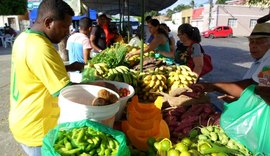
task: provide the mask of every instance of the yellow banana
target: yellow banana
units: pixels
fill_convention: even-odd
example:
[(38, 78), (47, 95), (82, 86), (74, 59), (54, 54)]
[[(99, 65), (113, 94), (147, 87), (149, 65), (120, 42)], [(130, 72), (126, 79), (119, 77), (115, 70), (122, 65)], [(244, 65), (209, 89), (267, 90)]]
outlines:
[(162, 81), (166, 82), (167, 80), (167, 78), (163, 75), (161, 75), (162, 79)]
[(175, 74), (173, 78), (174, 78), (175, 81), (178, 81), (180, 79), (178, 74)]
[(125, 71), (121, 69), (123, 68), (116, 67), (115, 70), (119, 73), (124, 74), (125, 72)]
[(96, 70), (98, 73), (98, 75), (100, 75), (104, 74), (104, 72), (101, 68), (99, 64), (94, 64), (94, 66)]
[(189, 76), (184, 77), (187, 79), (185, 80), (191, 81), (193, 79)]
[(160, 81), (160, 85), (162, 86), (166, 85), (164, 81)]
[(189, 72), (185, 70), (183, 70), (182, 69), (181, 74), (184, 75), (188, 76), (189, 74)]
[(149, 85), (151, 87), (153, 87), (154, 86), (156, 81), (152, 80), (151, 81)]
[(143, 84), (148, 85), (150, 84), (151, 80), (145, 80), (144, 79)]
[(159, 68), (155, 68), (154, 71), (155, 72), (159, 72)]
[(145, 76), (143, 80), (146, 81), (150, 81), (152, 78), (152, 76), (150, 75), (146, 75), (148, 76)]
[(156, 76), (158, 80), (162, 80), (162, 76), (160, 75), (156, 75)]
[(113, 74), (118, 74), (118, 72), (114, 67), (112, 70)]
[(166, 70), (169, 71), (173, 71), (173, 68), (171, 67), (166, 67)]
[(159, 86), (159, 91), (162, 92), (163, 90), (163, 86)]
[(182, 83), (180, 81), (176, 81), (172, 84), (177, 86)]
[(162, 87), (166, 90), (168, 89), (167, 85), (163, 85)]
[(117, 67), (121, 69), (125, 72), (129, 72), (129, 68), (125, 66), (119, 66)]
[(188, 66), (184, 65), (181, 65), (180, 68), (187, 71), (191, 71), (191, 70)]
[(160, 82), (161, 81), (157, 80), (155, 85), (153, 87), (154, 90), (157, 90), (160, 85), (161, 87), (160, 83)]
[(176, 72), (169, 72), (169, 76), (174, 76)]
[(181, 81), (185, 81), (187, 76), (183, 75), (179, 75), (179, 80)]
[(109, 70), (107, 64), (103, 63), (99, 63), (100, 68), (105, 72), (109, 72), (107, 71)]
[(188, 81), (181, 81), (181, 83), (185, 85), (189, 85)]
[(155, 81), (157, 79), (156, 75), (152, 75), (151, 78), (152, 81)]

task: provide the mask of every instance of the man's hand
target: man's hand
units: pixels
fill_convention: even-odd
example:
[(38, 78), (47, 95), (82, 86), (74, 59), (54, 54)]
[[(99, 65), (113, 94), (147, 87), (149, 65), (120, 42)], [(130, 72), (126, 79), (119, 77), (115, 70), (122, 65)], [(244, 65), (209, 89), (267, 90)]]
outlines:
[(135, 55), (133, 52), (130, 52), (126, 54), (126, 57), (127, 59)]
[(84, 63), (75, 62), (69, 65), (67, 65), (65, 66), (67, 71), (81, 71), (82, 72), (84, 68), (85, 63), (84, 65)]

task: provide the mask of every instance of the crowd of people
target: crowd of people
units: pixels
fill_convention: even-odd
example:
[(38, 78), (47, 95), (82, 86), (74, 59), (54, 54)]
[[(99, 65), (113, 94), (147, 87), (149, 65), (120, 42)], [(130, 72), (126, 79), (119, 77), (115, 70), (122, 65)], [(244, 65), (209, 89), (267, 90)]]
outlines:
[[(36, 21), (31, 28), (21, 33), (16, 39), (12, 49), (10, 104), (9, 125), (11, 131), (15, 139), (29, 156), (41, 156), (41, 150), (42, 140), (49, 130), (56, 126), (60, 111), (57, 102), (57, 98), (62, 88), (75, 84), (70, 82), (67, 71), (82, 69), (87, 60), (99, 53), (114, 42), (122, 40), (116, 29), (110, 30), (110, 19), (104, 14), (99, 15), (97, 21), (97, 25), (93, 26), (91, 21), (88, 17), (82, 18), (79, 22), (79, 32), (73, 33), (69, 38), (67, 42), (67, 48), (71, 64), (65, 66), (54, 45), (58, 43), (66, 36), (70, 34), (69, 30), (74, 12), (70, 6), (63, 0), (43, 0), (38, 9), (38, 16)], [(183, 24), (179, 26), (177, 35), (180, 41), (175, 46), (175, 41), (170, 34), (170, 29), (166, 24), (162, 24), (156, 19), (148, 18), (147, 24), (150, 34), (149, 38), (145, 39), (150, 42), (143, 52), (155, 51), (160, 57), (164, 57), (172, 59), (180, 64), (186, 64), (189, 57), (194, 63), (194, 67), (193, 71), (199, 75), (201, 74), (203, 63), (202, 52), (200, 43), (201, 39), (198, 28), (194, 27), (189, 24)], [(262, 23), (256, 25), (249, 38), (250, 55), (255, 59), (255, 61), (245, 77), (243, 81), (235, 82), (199, 83), (193, 85), (194, 92), (211, 91), (217, 90), (227, 94), (235, 98), (239, 98), (242, 92), (249, 84), (256, 84), (256, 93), (269, 104), (269, 86), (259, 85), (258, 75), (265, 66), (270, 67), (270, 40), (269, 23)], [(128, 53), (127, 57), (140, 54), (140, 51)], [(139, 40), (145, 36), (138, 33), (136, 36)], [(106, 83), (93, 83), (91, 84), (106, 86)], [(182, 57), (185, 55), (191, 55), (188, 57)]]

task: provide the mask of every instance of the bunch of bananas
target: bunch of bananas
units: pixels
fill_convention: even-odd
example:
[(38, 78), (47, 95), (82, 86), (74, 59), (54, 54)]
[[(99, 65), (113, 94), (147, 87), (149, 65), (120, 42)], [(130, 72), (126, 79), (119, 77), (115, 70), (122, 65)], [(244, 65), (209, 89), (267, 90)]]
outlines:
[(107, 64), (105, 63), (96, 63), (98, 64), (94, 64), (93, 66), (95, 69), (95, 76), (102, 78), (106, 77), (109, 70), (109, 68)]
[(187, 87), (187, 86), (196, 82), (198, 77), (197, 74), (196, 74), (193, 72), (191, 70), (188, 66), (182, 65), (178, 66), (176, 66), (176, 70), (175, 71), (171, 71), (169, 74), (168, 80), (168, 84), (169, 90), (173, 90), (177, 88), (182, 88)]
[[(140, 61), (140, 55), (134, 55), (132, 56), (128, 59), (128, 60), (131, 66), (132, 66)], [(152, 51), (148, 52), (143, 54), (145, 55), (142, 55), (145, 57), (143, 58), (150, 57), (154, 57), (154, 52)], [(133, 52), (136, 51), (136, 48), (131, 48), (133, 49), (129, 52)]]
[(167, 66), (161, 65), (163, 66), (157, 67), (153, 70), (148, 70), (147, 72), (151, 74), (158, 74), (166, 76), (164, 77), (169, 77), (169, 73), (176, 70), (176, 68), (177, 70), (176, 65), (171, 66)]
[(164, 75), (160, 74), (144, 74), (140, 79), (140, 88), (142, 89), (140, 93), (139, 92), (139, 97), (144, 100), (149, 101), (154, 101), (156, 98), (155, 92), (162, 92), (166, 91), (168, 87), (167, 88), (167, 84), (166, 86), (167, 79)]
[(114, 68), (108, 70), (107, 76), (104, 78), (108, 80), (115, 81), (124, 82), (131, 85), (135, 88), (137, 85), (137, 77), (136, 73), (132, 70), (131, 71), (128, 67), (124, 66), (118, 66)]

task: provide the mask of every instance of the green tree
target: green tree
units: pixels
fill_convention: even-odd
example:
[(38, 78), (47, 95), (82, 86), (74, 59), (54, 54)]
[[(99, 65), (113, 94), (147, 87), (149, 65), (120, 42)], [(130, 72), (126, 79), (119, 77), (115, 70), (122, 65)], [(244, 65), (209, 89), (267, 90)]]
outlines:
[(0, 15), (24, 15), (27, 11), (27, 0), (1, 0), (0, 3)]
[(217, 0), (216, 3), (217, 4), (225, 4), (226, 0)]
[(248, 4), (251, 5), (262, 5), (260, 6), (270, 7), (270, 1), (268, 0), (248, 0)]
[(153, 11), (153, 10), (149, 12), (147, 12), (145, 13), (145, 17), (148, 16), (154, 17), (155, 16), (159, 16), (160, 15), (158, 11)]
[(195, 1), (193, 0), (190, 2), (190, 5), (193, 9), (195, 6)]
[(169, 17), (173, 16), (171, 15), (175, 13), (176, 12), (170, 9), (169, 8), (166, 12), (167, 16)]
[(189, 8), (193, 8), (192, 7), (191, 5), (186, 5), (182, 4), (177, 6), (172, 10), (175, 12), (181, 12), (181, 11)]

